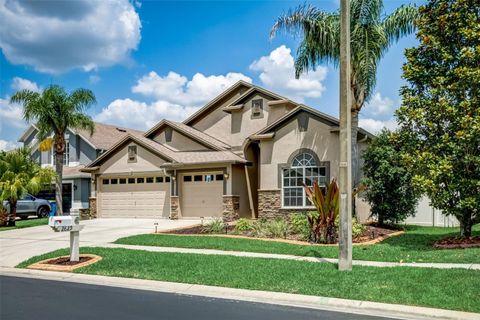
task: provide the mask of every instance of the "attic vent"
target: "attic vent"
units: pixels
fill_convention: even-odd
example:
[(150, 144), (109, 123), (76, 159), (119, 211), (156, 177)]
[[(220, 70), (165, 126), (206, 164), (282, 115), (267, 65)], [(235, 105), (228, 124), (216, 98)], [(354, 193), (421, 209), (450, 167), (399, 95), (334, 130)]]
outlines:
[(128, 161), (129, 163), (138, 161), (137, 160), (137, 146), (133, 145), (129, 145), (131, 146), (128, 146)]
[(121, 128), (116, 128), (116, 130), (118, 130), (120, 132), (127, 132), (125, 129)]

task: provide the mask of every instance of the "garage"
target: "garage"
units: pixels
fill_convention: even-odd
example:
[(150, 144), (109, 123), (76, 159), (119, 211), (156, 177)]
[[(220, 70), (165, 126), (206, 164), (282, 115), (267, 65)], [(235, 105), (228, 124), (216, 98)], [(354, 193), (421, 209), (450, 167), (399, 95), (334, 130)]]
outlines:
[(100, 209), (99, 216), (103, 218), (168, 218), (170, 211), (170, 177), (166, 176), (133, 176), (128, 177), (102, 177), (100, 180), (100, 188), (98, 209)]
[(186, 218), (191, 217), (221, 217), (223, 209), (223, 196), (224, 176), (222, 172), (195, 172), (191, 173), (184, 173), (180, 174), (180, 189), (181, 209), (180, 207), (181, 216)]

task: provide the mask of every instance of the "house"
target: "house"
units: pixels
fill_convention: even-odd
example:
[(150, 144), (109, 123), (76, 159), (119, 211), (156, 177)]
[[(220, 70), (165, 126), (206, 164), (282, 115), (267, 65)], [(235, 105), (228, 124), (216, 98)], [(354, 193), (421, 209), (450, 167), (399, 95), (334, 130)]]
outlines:
[[(316, 179), (323, 186), (333, 178), (338, 177), (339, 157), (339, 120), (331, 116), (254, 85), (241, 81), (226, 90), (183, 122), (163, 120), (144, 133), (130, 132), (116, 142), (111, 148), (81, 170), (92, 175), (90, 211), (98, 217), (176, 218), (221, 217), (230, 220), (240, 217), (272, 217), (288, 215), (293, 212), (312, 210), (304, 193), (303, 184), (311, 185)], [(361, 149), (366, 148), (366, 141), (373, 136), (361, 128), (356, 138)]]
[[(89, 205), (90, 187), (90, 174), (79, 171), (87, 164), (95, 160), (98, 156), (111, 147), (121, 137), (129, 133), (141, 134), (141, 132), (134, 130), (121, 128), (111, 125), (100, 123), (95, 123), (95, 131), (91, 136), (88, 130), (78, 130), (68, 129), (65, 135), (66, 145), (64, 159), (62, 189), (64, 212), (69, 212), (71, 208), (88, 209)], [(32, 157), (43, 167), (50, 166), (54, 167), (54, 153), (51, 151), (43, 152), (39, 151), (38, 128), (34, 125), (30, 125), (21, 136), (18, 141), (31, 148), (32, 152)], [(38, 197), (50, 200), (55, 200), (55, 192), (53, 186), (52, 188), (41, 191)]]

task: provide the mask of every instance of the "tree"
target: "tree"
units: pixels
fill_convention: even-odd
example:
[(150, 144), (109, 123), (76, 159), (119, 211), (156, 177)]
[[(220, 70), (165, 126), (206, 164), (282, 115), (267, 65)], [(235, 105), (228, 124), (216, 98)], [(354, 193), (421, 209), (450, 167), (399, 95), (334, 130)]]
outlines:
[(69, 94), (62, 87), (55, 85), (51, 85), (41, 93), (34, 92), (29, 90), (23, 90), (16, 93), (11, 97), (11, 102), (23, 104), (24, 110), (23, 114), (26, 121), (35, 121), (38, 129), (38, 135), (40, 140), (44, 140), (53, 133), (53, 145), (55, 157), (55, 161), (56, 181), (55, 185), (57, 208), (58, 215), (63, 215), (62, 202), (62, 175), (65, 148), (66, 146), (65, 135), (67, 128), (76, 129), (87, 129), (93, 135), (94, 127), (94, 123), (89, 115), (84, 114), (85, 110), (97, 101), (92, 91), (85, 89), (77, 89)]
[[(358, 115), (364, 104), (372, 97), (376, 82), (377, 67), (380, 60), (390, 46), (404, 36), (414, 31), (414, 22), (418, 15), (417, 7), (410, 5), (401, 6), (388, 16), (382, 17), (383, 5), (383, 0), (351, 0), (351, 85), (352, 103), (351, 107), (352, 119), (352, 181), (354, 185), (358, 183), (358, 150), (357, 145)], [(339, 63), (340, 53), (340, 16), (339, 12), (330, 13), (319, 10), (312, 6), (303, 5), (278, 18), (271, 31), (271, 37), (275, 36), (278, 31), (282, 29), (296, 33), (300, 30), (303, 34), (303, 39), (299, 46), (295, 63), (295, 74), (298, 79), (302, 73), (314, 68), (321, 63), (333, 63), (336, 67)]]
[(398, 223), (403, 221), (409, 216), (414, 215), (417, 203), (420, 195), (419, 191), (412, 187), (412, 175), (408, 168), (404, 166), (400, 151), (400, 146), (394, 141), (390, 131), (385, 129), (373, 139), (363, 154), (364, 163), (363, 168), (364, 176), (364, 182), (367, 187), (365, 193), (366, 199), (371, 206), (371, 216), (375, 217), (380, 225), (387, 223)]
[(26, 148), (22, 148), (9, 152), (4, 152), (0, 154), (0, 202), (8, 201), (10, 210), (7, 226), (15, 226), (17, 204), (17, 200), (28, 193), (35, 194), (39, 192), (43, 185), (51, 183), (54, 178), (55, 174), (52, 169), (47, 168), (43, 169), (36, 163), (31, 158), (30, 150)]
[(409, 84), (401, 88), (402, 104), (396, 114), (400, 126), (398, 137), (402, 141), (404, 161), (414, 173), (414, 183), (424, 188), (434, 207), (442, 210), (444, 214), (455, 216), (460, 222), (461, 236), (470, 237), (473, 225), (480, 222), (480, 46), (480, 12), (477, 0), (430, 0), (428, 4), (420, 8), (417, 38), (420, 42), (420, 46), (406, 50), (407, 61), (403, 69), (403, 76)]

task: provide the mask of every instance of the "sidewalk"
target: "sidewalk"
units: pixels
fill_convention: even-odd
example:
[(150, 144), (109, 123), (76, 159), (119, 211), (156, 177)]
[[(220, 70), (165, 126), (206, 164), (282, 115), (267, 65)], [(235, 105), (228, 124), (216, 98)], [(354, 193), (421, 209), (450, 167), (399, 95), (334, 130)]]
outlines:
[(343, 299), (263, 291), (238, 289), (180, 283), (124, 278), (46, 271), (0, 267), (0, 275), (6, 276), (30, 278), (107, 286), (153, 291), (158, 292), (226, 299), (304, 308), (342, 312), (399, 319), (428, 320), (426, 319), (447, 320), (480, 320), (480, 314), (440, 309), (380, 303), (365, 301)]
[[(195, 254), (218, 255), (259, 258), (291, 260), (304, 261), (322, 263), (338, 263), (338, 259), (328, 258), (308, 257), (280, 254), (275, 254), (248, 252), (228, 251), (209, 249), (202, 249), (184, 248), (132, 245), (116, 244), (110, 243), (100, 246), (107, 248), (121, 248), (135, 250), (141, 250), (153, 252), (165, 252), (178, 253)], [(480, 270), (480, 264), (473, 264), (469, 263), (465, 264), (441, 263), (408, 263), (386, 262), (370, 261), (354, 260), (352, 265), (361, 266), (386, 267), (416, 267), (425, 268), (448, 269), (457, 269)]]

